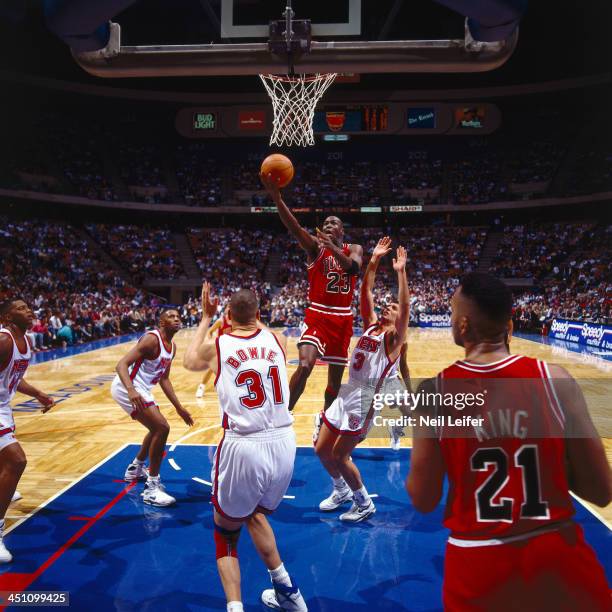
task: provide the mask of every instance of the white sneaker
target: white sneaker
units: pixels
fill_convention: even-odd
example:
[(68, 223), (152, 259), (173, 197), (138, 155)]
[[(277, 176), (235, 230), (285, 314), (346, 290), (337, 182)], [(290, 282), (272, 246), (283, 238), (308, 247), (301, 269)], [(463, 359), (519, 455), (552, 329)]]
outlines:
[(319, 505), (319, 509), (322, 511), (332, 511), (336, 509), (340, 506), (352, 500), (354, 495), (348, 486), (343, 489), (339, 490), (335, 488), (330, 496), (322, 501)]
[(204, 397), (205, 391), (205, 385), (201, 383), (201, 384), (198, 385), (195, 395), (196, 399), (200, 399)]
[(351, 522), (355, 523), (365, 520), (376, 513), (376, 508), (371, 498), (366, 506), (359, 506), (354, 502), (349, 511), (340, 515), (340, 520), (347, 522)]
[(126, 469), (124, 476), (124, 480), (128, 482), (140, 481), (147, 480), (149, 476), (149, 471), (147, 467), (143, 464), (130, 463)]
[(388, 429), (390, 436), (390, 445), (393, 451), (398, 451), (401, 446), (400, 442), (400, 438), (405, 436), (404, 429), (400, 426), (393, 425), (389, 425)]
[(3, 539), (4, 523), (3, 519), (0, 523), (0, 564), (7, 563), (11, 562), (13, 558), (11, 553), (7, 549), (4, 544)]
[(313, 442), (313, 445), (316, 445), (319, 435), (322, 423), (322, 413), (317, 413), (314, 418)]
[(144, 502), (151, 505), (163, 507), (173, 505), (176, 501), (176, 499), (165, 492), (165, 488), (160, 480), (152, 480), (150, 479), (146, 482), (144, 491), (141, 495)]
[(16, 490), (13, 495), (10, 503), (13, 503), (17, 501), (22, 499), (22, 496), (19, 491)]
[(273, 582), (273, 588), (264, 590), (261, 596), (261, 601), (265, 606), (276, 610), (302, 612), (307, 612), (308, 608), (304, 599), (298, 588), (295, 584), (291, 587)]

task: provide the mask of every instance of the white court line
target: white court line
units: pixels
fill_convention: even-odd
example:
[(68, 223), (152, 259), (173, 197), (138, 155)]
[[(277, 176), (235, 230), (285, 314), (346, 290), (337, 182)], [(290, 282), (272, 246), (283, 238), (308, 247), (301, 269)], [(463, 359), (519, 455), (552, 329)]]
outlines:
[(196, 477), (192, 477), (192, 480), (197, 482), (208, 486), (212, 486), (212, 483), (203, 479)]
[(175, 461), (174, 458), (170, 458), (168, 461), (168, 462), (173, 468), (174, 469), (178, 471), (181, 471), (181, 469)]
[(130, 443), (126, 443), (108, 455), (75, 480), (42, 503), (31, 512), (17, 521), (4, 531), (5, 534), (9, 533), (18, 526), (33, 516), (46, 506), (96, 470), (105, 463), (125, 449)]
[[(212, 487), (212, 483), (198, 477), (192, 477), (192, 480), (205, 485), (210, 486)], [(286, 499), (290, 499), (294, 500), (297, 498), (293, 495), (284, 495), (283, 498)]]
[[(182, 443), (182, 441), (187, 439), (199, 433), (213, 429), (217, 429), (221, 428), (221, 424), (216, 424), (210, 426), (204, 427), (188, 433), (180, 438), (171, 445), (169, 451), (172, 452), (176, 449), (176, 446)], [(212, 445), (200, 444), (200, 446), (216, 446)]]

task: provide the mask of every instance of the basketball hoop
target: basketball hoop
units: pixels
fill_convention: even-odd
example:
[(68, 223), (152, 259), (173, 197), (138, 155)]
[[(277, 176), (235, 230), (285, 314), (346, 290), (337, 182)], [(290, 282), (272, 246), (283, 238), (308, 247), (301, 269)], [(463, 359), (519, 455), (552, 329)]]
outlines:
[(309, 74), (283, 75), (263, 74), (259, 75), (271, 99), (273, 107), (273, 127), (269, 145), (288, 146), (314, 146), (313, 124), (315, 107), (327, 89), (333, 83), (337, 73), (324, 73), (322, 74)]

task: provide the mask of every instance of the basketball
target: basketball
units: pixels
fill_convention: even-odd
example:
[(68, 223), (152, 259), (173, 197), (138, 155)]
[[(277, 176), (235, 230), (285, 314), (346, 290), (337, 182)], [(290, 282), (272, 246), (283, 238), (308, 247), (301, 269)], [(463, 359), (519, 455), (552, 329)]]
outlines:
[(281, 188), (287, 186), (293, 178), (294, 174), (293, 164), (289, 158), (281, 154), (271, 154), (263, 160), (261, 167), (261, 173), (265, 175), (271, 174), (273, 178)]

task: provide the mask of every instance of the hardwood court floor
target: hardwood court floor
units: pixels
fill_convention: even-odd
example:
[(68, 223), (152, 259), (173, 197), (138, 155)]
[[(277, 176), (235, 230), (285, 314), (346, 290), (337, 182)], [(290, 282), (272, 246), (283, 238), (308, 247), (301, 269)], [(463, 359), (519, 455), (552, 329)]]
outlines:
[[(63, 401), (48, 414), (16, 412), (17, 435), (28, 457), (28, 465), (19, 486), (23, 499), (10, 507), (7, 517), (7, 526), (25, 517), (41, 504), (70, 484), (125, 443), (140, 442), (145, 430), (114, 403), (110, 395), (110, 381), (116, 363), (132, 344), (123, 344), (31, 366), (26, 379), (48, 393), (72, 387), (78, 392)], [(170, 376), (182, 404), (193, 414), (195, 425), (190, 429), (179, 419), (159, 388), (155, 389), (155, 396), (171, 425), (169, 444), (187, 440), (191, 443), (216, 443), (220, 437), (218, 405), (214, 391), (208, 390), (203, 401), (193, 396), (201, 375), (188, 372), (182, 367), (182, 356), (193, 330), (183, 330), (176, 338), (178, 353)], [(604, 383), (609, 380), (612, 364), (560, 350), (535, 342), (516, 338), (512, 342), (512, 351), (563, 365), (577, 378), (585, 381), (590, 408), (598, 424), (610, 425), (609, 394)], [(409, 333), (409, 361), (412, 378), (429, 377), (463, 355), (461, 349), (453, 344), (449, 330), (425, 330), (411, 329)], [(322, 408), (322, 399), (327, 377), (327, 367), (316, 367), (294, 413), (298, 444), (307, 445), (311, 443), (313, 415)], [(290, 338), (288, 360), (296, 359), (297, 351), (295, 338)], [(106, 374), (108, 381), (89, 388), (87, 381)], [(612, 504), (598, 513), (612, 524)], [(605, 442), (609, 460), (612, 460), (612, 439), (606, 438)], [(17, 393), (13, 405), (29, 399)], [(386, 444), (385, 440), (379, 440), (364, 445)], [(296, 368), (289, 365), (289, 375)]]

